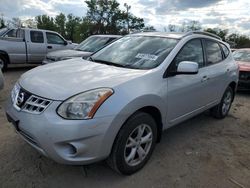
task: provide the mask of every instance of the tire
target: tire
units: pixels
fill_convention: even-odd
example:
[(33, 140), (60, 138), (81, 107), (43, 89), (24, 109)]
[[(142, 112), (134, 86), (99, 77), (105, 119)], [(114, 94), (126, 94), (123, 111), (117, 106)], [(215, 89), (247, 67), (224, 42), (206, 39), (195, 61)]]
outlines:
[(219, 104), (211, 109), (211, 112), (212, 116), (218, 119), (222, 119), (226, 117), (227, 116), (230, 109), (233, 101), (234, 95), (233, 89), (230, 87), (228, 87), (224, 93), (222, 98), (220, 104)]
[(140, 170), (147, 162), (152, 154), (153, 150), (154, 150), (157, 138), (157, 126), (155, 120), (149, 114), (142, 112), (138, 112), (132, 116), (128, 119), (119, 132), (114, 143), (111, 153), (107, 161), (109, 166), (117, 172), (124, 175), (129, 175), (134, 173)]
[(4, 56), (0, 55), (0, 68), (2, 71), (6, 71), (7, 67), (7, 60)]

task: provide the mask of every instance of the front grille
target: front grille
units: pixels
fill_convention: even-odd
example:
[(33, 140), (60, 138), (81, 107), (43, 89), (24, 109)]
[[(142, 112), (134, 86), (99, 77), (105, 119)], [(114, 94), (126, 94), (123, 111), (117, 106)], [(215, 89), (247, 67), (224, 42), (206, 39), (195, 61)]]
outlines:
[(18, 110), (18, 111), (22, 111), (34, 114), (41, 114), (52, 102), (51, 100), (36, 96), (20, 87), (18, 84), (16, 84), (12, 91), (11, 95), (14, 108)]
[(28, 112), (34, 114), (40, 114), (51, 104), (51, 100), (45, 99), (37, 96), (31, 95), (33, 96), (30, 96), (23, 106), (22, 111)]
[(246, 81), (250, 80), (250, 72), (240, 71), (240, 72), (239, 76), (240, 80), (245, 80)]

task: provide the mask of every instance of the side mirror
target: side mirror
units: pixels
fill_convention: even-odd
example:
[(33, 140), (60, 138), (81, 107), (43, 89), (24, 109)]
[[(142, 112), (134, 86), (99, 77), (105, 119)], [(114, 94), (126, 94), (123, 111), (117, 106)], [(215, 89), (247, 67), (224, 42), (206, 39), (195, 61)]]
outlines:
[(177, 70), (176, 74), (196, 74), (198, 73), (198, 69), (199, 69), (198, 63), (189, 61), (183, 61), (181, 62), (180, 62), (177, 68)]
[(70, 40), (65, 41), (68, 43), (66, 44), (72, 44), (72, 41)]
[(68, 45), (68, 41), (65, 40), (64, 43), (65, 46)]

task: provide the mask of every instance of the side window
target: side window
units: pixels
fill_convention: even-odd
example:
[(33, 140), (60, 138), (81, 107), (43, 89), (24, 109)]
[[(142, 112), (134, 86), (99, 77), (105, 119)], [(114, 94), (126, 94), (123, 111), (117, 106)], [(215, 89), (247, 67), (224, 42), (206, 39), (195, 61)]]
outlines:
[(33, 43), (44, 43), (44, 41), (43, 32), (39, 31), (30, 31), (31, 41)]
[(206, 48), (207, 60), (207, 65), (215, 64), (218, 63), (223, 60), (222, 52), (220, 47), (218, 43), (214, 41), (210, 40), (206, 40), (205, 44)]
[(64, 45), (65, 43), (65, 41), (58, 35), (54, 33), (48, 33), (47, 31), (46, 35), (47, 39), (47, 43), (50, 44), (55, 44)]
[(4, 35), (4, 37), (17, 38), (22, 38), (23, 40), (24, 36), (24, 30), (20, 29), (13, 29), (11, 30)]
[(222, 49), (225, 56), (225, 58), (227, 58), (229, 54), (230, 53), (228, 48), (225, 46), (227, 45), (221, 44)]
[(179, 63), (183, 61), (190, 61), (198, 63), (198, 64), (200, 68), (204, 66), (203, 50), (201, 40), (199, 39), (195, 39), (186, 43), (184, 46), (177, 55), (174, 60), (174, 63), (173, 63), (175, 67), (172, 67), (176, 70)]

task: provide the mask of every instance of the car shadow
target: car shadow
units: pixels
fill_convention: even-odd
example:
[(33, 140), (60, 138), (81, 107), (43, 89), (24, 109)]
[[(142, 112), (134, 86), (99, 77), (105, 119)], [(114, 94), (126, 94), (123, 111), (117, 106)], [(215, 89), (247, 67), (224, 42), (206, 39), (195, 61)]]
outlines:
[(9, 72), (22, 71), (26, 71), (34, 68), (40, 65), (34, 64), (28, 64), (22, 65), (24, 64), (19, 64), (17, 65), (9, 65), (7, 70), (4, 72)]
[(237, 91), (237, 95), (244, 96), (250, 96), (250, 89), (241, 89)]

